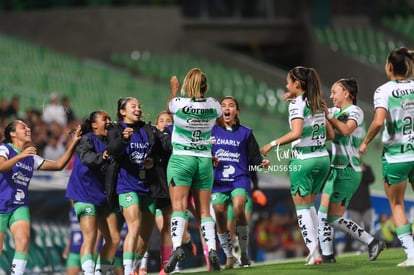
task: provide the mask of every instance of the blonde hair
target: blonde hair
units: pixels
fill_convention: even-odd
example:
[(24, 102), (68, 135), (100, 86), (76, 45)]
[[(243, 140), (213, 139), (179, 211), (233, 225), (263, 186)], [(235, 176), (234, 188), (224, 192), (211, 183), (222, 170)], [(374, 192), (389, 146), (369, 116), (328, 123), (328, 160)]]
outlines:
[(198, 68), (193, 68), (186, 74), (181, 90), (181, 95), (185, 95), (187, 92), (187, 96), (192, 98), (193, 97), (200, 98), (198, 97), (203, 97), (207, 89), (207, 78), (205, 74)]

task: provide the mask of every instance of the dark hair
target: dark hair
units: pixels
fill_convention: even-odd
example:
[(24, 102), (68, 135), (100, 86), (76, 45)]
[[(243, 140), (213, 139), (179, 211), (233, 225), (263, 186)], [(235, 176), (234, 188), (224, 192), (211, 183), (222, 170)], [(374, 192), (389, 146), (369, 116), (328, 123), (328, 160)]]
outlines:
[(387, 58), (387, 62), (389, 62), (392, 66), (392, 70), (394, 74), (394, 75), (403, 76), (406, 78), (411, 78), (413, 74), (414, 70), (413, 69), (413, 60), (414, 62), (413, 52), (404, 47), (400, 47), (390, 52)]
[[(230, 96), (226, 96), (222, 98), (220, 102), (221, 103), (226, 99), (230, 99), (234, 102), (236, 106), (236, 110), (239, 111), (240, 111), (239, 104), (237, 100), (234, 97)], [(216, 119), (216, 123), (221, 127), (224, 127), (224, 122), (222, 114), (221, 116)], [(239, 115), (236, 115), (235, 120), (237, 125), (240, 125), (240, 120), (238, 116)]]
[(300, 88), (304, 91), (303, 98), (307, 99), (311, 109), (312, 115), (316, 114), (321, 108), (322, 104), (322, 92), (320, 80), (318, 75), (315, 69), (302, 66), (297, 66), (289, 71), (289, 74), (292, 81), (298, 81), (300, 84)]
[(87, 134), (85, 133), (93, 132), (92, 123), (96, 122), (97, 116), (103, 113), (105, 113), (106, 115), (107, 112), (103, 110), (96, 110), (98, 111), (93, 111), (85, 121), (81, 124), (81, 128), (82, 134)]
[(118, 122), (119, 122), (123, 121), (123, 117), (120, 112), (120, 110), (125, 109), (125, 106), (128, 101), (134, 98), (132, 97), (122, 97), (124, 98), (119, 98), (117, 104), (117, 116)]
[(11, 132), (15, 132), (16, 130), (16, 125), (18, 120), (13, 120), (15, 121), (11, 121), (5, 128), (4, 133), (4, 141), (3, 139), (2, 143), (12, 143), (11, 136)]
[(350, 78), (348, 79), (344, 78), (337, 81), (337, 83), (340, 83), (343, 87), (345, 89), (350, 93), (352, 100), (353, 104), (356, 105), (357, 103), (358, 86), (357, 82), (354, 78)]

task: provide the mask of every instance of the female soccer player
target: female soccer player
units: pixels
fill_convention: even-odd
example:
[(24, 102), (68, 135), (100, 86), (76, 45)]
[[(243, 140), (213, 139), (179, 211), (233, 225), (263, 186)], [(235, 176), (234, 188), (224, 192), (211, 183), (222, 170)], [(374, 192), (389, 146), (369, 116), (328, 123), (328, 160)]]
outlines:
[(357, 101), (358, 86), (355, 79), (341, 79), (332, 84), (330, 99), (331, 97), (334, 107), (329, 112), (326, 108), (326, 117), (329, 122), (328, 127), (333, 127), (335, 135), (332, 141), (332, 158), (330, 175), (324, 187), (318, 215), (319, 221), (319, 239), (322, 252), (322, 258), (323, 262), (332, 263), (336, 261), (334, 256), (333, 245), (333, 233), (331, 226), (342, 231), (363, 243), (368, 245), (369, 259), (371, 261), (376, 259), (385, 246), (384, 242), (377, 240), (370, 234), (353, 221), (343, 216), (349, 204), (352, 197), (358, 188), (360, 184), (362, 176), (361, 161), (359, 155), (358, 148), (362, 140), (364, 133), (363, 122), (364, 118), (364, 114), (361, 108), (356, 105)]
[(406, 48), (399, 48), (390, 52), (387, 58), (385, 66), (385, 71), (389, 81), (377, 88), (374, 95), (374, 107), (375, 109), (374, 118), (362, 143), (359, 148), (360, 153), (366, 153), (368, 145), (372, 140), (381, 130), (385, 123), (384, 130), (382, 136), (384, 151), (382, 159), (382, 164), (385, 192), (388, 198), (396, 227), (398, 237), (408, 258), (397, 266), (414, 266), (414, 244), (411, 225), (408, 221), (405, 210), (404, 199), (407, 182), (414, 183), (414, 148), (413, 144), (414, 138), (414, 81), (412, 80), (414, 69), (414, 53)]
[(330, 162), (328, 153), (325, 144), (327, 138), (326, 123), (324, 112), (324, 108), (325, 104), (322, 98), (321, 91), (321, 86), (318, 74), (313, 68), (298, 66), (289, 71), (287, 75), (286, 82), (287, 95), (291, 100), (289, 106), (289, 121), (291, 130), (286, 134), (274, 140), (262, 147), (261, 152), (266, 156), (271, 149), (277, 146), (292, 143), (291, 149), (292, 157), (289, 164), (291, 193), (296, 210), (298, 222), (304, 241), (310, 252), (306, 260), (307, 265), (320, 264), (322, 261), (319, 249), (317, 232), (318, 222), (316, 210), (314, 206), (315, 198), (319, 191), (329, 171)]
[(164, 270), (167, 274), (173, 271), (178, 261), (183, 260), (185, 256), (184, 251), (181, 247), (183, 233), (185, 225), (185, 218), (190, 190), (194, 198), (196, 209), (201, 219), (201, 226), (205, 240), (209, 250), (209, 259), (212, 270), (220, 270), (219, 260), (216, 250), (215, 225), (214, 221), (210, 214), (210, 196), (213, 183), (213, 168), (211, 156), (211, 130), (215, 123), (217, 117), (221, 116), (221, 105), (213, 98), (204, 96), (208, 88), (206, 75), (199, 68), (193, 68), (186, 75), (181, 90), (188, 97), (176, 97), (179, 85), (178, 79), (174, 76), (170, 79), (171, 95), (167, 103), (168, 109), (174, 116), (174, 124), (172, 138), (173, 152), (167, 165), (167, 181), (169, 185), (170, 195), (173, 210), (171, 222), (171, 232), (174, 251)]
[(212, 130), (212, 135), (215, 141), (212, 152), (215, 161), (214, 176), (214, 183), (211, 198), (211, 202), (215, 212), (218, 238), (221, 245), (227, 258), (225, 268), (230, 270), (236, 261), (232, 253), (231, 235), (227, 223), (228, 207), (231, 203), (234, 212), (236, 227), (236, 232), (238, 236), (241, 251), (240, 262), (240, 266), (248, 266), (251, 264), (248, 254), (248, 247), (249, 237), (248, 222), (245, 210), (246, 203), (251, 191), (250, 187), (252, 181), (249, 170), (250, 165), (258, 165), (266, 167), (269, 165), (269, 161), (262, 158), (259, 147), (251, 129), (241, 125), (238, 116), (240, 111), (238, 103), (236, 99), (232, 97), (225, 97), (221, 102), (222, 112), (222, 116), (217, 119), (217, 123)]
[(5, 140), (0, 145), (0, 188), (1, 192), (0, 207), (0, 240), (1, 248), (3, 243), (5, 230), (9, 227), (15, 244), (15, 253), (12, 261), (11, 274), (20, 275), (24, 274), (28, 258), (28, 252), (30, 236), (30, 216), (28, 200), (28, 189), (34, 170), (53, 171), (58, 171), (63, 169), (70, 159), (80, 139), (81, 130), (79, 125), (75, 130), (64, 154), (56, 161), (46, 160), (37, 155), (37, 149), (32, 145), (31, 130), (23, 120), (14, 120), (7, 125), (4, 131)]
[(83, 241), (80, 252), (82, 269), (85, 274), (93, 275), (95, 271), (95, 252), (98, 229), (102, 234), (105, 240), (104, 244), (100, 252), (100, 265), (99, 270), (103, 274), (112, 269), (115, 256), (116, 249), (120, 241), (120, 236), (118, 228), (117, 216), (115, 210), (109, 209), (107, 205), (107, 197), (104, 190), (104, 172), (109, 156), (106, 150), (107, 127), (111, 122), (109, 114), (106, 111), (101, 110), (92, 112), (82, 125), (82, 137), (76, 149), (75, 159), (73, 169), (67, 186), (66, 197), (74, 201), (74, 208), (79, 221), (83, 236)]

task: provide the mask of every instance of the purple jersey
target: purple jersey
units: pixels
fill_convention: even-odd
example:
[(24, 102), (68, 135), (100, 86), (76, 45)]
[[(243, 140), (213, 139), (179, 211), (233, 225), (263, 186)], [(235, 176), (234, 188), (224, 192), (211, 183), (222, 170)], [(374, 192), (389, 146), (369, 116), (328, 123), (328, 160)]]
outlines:
[[(66, 197), (75, 201), (76, 202), (80, 202), (91, 203), (100, 206), (106, 205), (107, 199), (106, 195), (104, 191), (103, 180), (98, 179), (101, 165), (89, 166), (83, 164), (78, 152), (76, 150), (72, 173), (67, 186)], [(96, 156), (96, 158), (102, 160), (102, 153), (106, 148), (106, 146), (96, 135), (89, 133), (83, 136), (78, 146), (82, 148), (84, 143), (92, 142), (94, 148), (90, 148)]]
[[(0, 174), (0, 188), (1, 192), (0, 201), (0, 214), (9, 213), (22, 206), (28, 206), (28, 188), (33, 175), (33, 171), (37, 169), (44, 161), (44, 159), (36, 155), (34, 156), (29, 156), (18, 161), (11, 169)], [(12, 145), (4, 143), (0, 145), (0, 156), (7, 160), (16, 156), (20, 151)]]
[(217, 167), (214, 168), (214, 183), (212, 192), (229, 192), (236, 188), (242, 188), (250, 191), (250, 186), (251, 180), (248, 168), (250, 161), (248, 151), (248, 139), (252, 132), (250, 129), (241, 125), (234, 127), (231, 131), (227, 130), (222, 127), (215, 125), (212, 130), (212, 138), (214, 135), (215, 141), (212, 148), (213, 156), (219, 160)]
[[(117, 187), (116, 188), (117, 194), (122, 194), (130, 192), (135, 192), (140, 195), (146, 195), (150, 193), (149, 185), (144, 184), (145, 178), (144, 161), (147, 155), (150, 146), (148, 137), (143, 127), (141, 127), (133, 132), (130, 138), (130, 142), (126, 148), (125, 154), (128, 156), (122, 159), (120, 163), (120, 167), (118, 175)], [(124, 128), (128, 126), (124, 123), (120, 123)]]

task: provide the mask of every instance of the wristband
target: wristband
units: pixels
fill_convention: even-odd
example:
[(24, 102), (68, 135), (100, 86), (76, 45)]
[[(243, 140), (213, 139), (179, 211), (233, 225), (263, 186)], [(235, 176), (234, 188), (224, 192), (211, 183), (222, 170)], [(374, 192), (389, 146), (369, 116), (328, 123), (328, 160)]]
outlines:
[(270, 144), (273, 148), (274, 147), (277, 145), (276, 140), (274, 140), (270, 142)]

